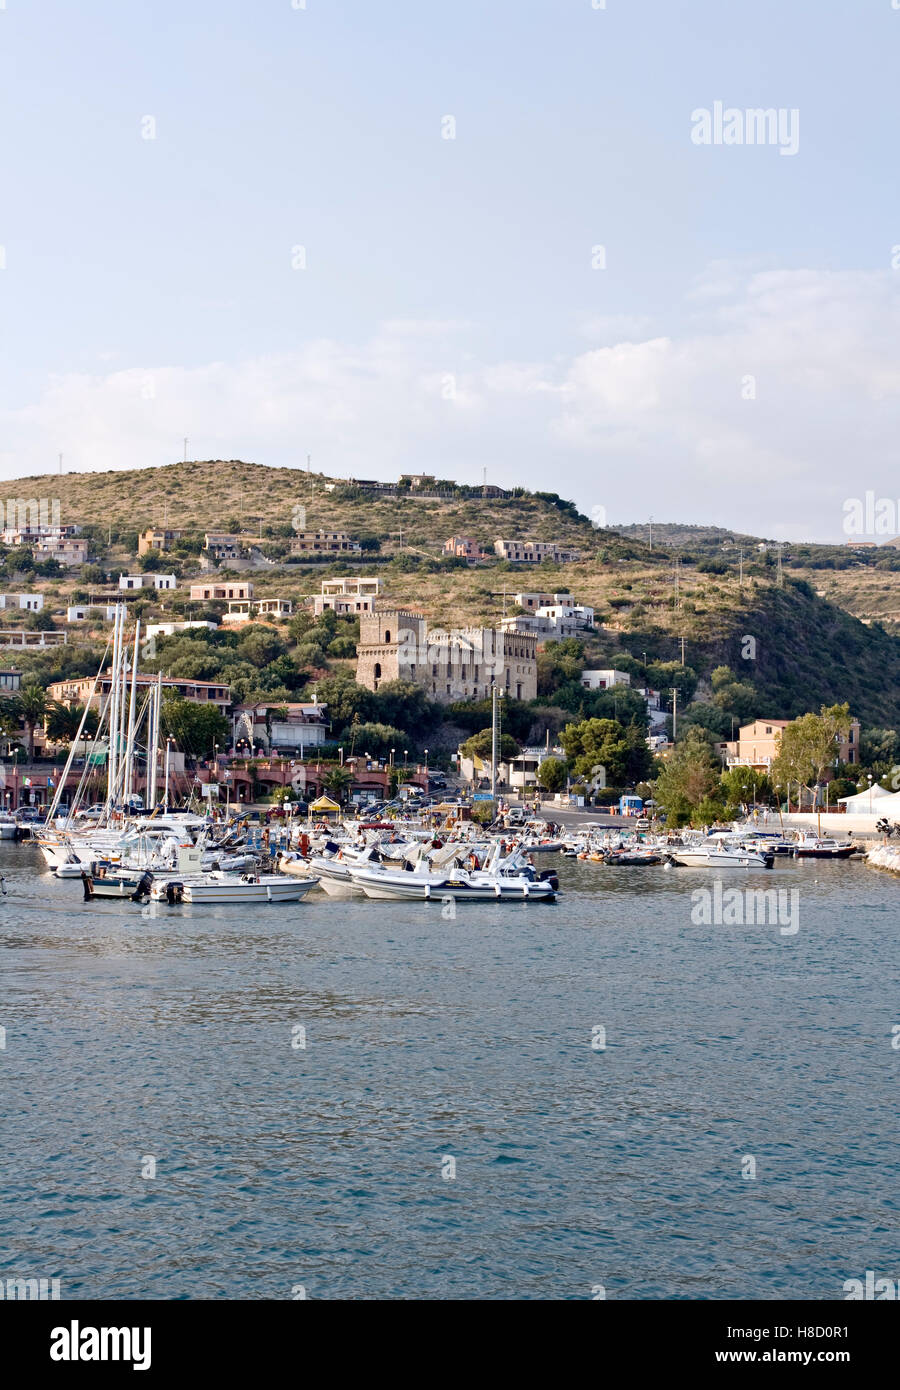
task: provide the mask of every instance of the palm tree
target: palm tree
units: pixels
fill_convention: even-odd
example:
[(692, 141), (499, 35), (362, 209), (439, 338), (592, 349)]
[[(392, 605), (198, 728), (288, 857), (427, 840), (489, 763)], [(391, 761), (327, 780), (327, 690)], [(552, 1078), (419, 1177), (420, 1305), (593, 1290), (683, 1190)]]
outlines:
[(21, 717), (17, 696), (12, 696), (0, 699), (0, 734), (4, 735), (9, 741), (11, 750), (13, 739), (18, 737)]
[[(69, 744), (76, 737), (84, 711), (84, 706), (74, 703), (66, 704), (62, 702), (52, 701), (48, 705), (46, 729), (48, 737), (54, 741)], [(90, 711), (85, 722), (85, 734), (89, 735), (97, 730), (97, 718), (95, 712)]]
[(341, 805), (345, 801), (347, 792), (352, 783), (352, 775), (348, 769), (341, 766), (333, 768), (322, 775), (320, 781), (323, 788)]
[(34, 739), (36, 726), (43, 720), (47, 712), (48, 706), (46, 691), (36, 682), (32, 681), (22, 686), (17, 699), (19, 713), (25, 724), (27, 736), (28, 758), (30, 763), (34, 761)]

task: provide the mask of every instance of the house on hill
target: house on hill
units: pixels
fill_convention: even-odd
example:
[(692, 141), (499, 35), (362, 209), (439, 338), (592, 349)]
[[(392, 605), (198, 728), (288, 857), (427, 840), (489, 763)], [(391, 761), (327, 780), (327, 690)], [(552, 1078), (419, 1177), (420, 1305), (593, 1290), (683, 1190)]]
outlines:
[(501, 559), (518, 564), (540, 564), (546, 561), (552, 561), (558, 563), (570, 563), (578, 560), (580, 555), (578, 550), (564, 545), (558, 542), (547, 542), (516, 540), (497, 538), (495, 542), (495, 552)]

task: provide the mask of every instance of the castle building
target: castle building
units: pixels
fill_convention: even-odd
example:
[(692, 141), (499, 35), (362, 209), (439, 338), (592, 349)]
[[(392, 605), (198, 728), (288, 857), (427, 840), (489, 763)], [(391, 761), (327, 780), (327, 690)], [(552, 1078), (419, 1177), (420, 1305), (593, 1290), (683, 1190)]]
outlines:
[(442, 703), (488, 697), (494, 683), (511, 698), (529, 701), (537, 696), (536, 636), (530, 634), (512, 633), (491, 628), (429, 629), (424, 615), (398, 608), (386, 608), (360, 615), (360, 641), (357, 647), (357, 682), (376, 692), (384, 681), (407, 680), (419, 685), (431, 699)]

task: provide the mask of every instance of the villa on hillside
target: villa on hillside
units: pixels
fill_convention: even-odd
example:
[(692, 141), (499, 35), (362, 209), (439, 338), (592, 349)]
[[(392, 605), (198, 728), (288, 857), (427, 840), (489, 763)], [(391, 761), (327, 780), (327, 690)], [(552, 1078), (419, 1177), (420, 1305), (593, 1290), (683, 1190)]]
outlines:
[(354, 616), (360, 613), (373, 611), (377, 598), (381, 595), (383, 586), (380, 578), (372, 576), (350, 576), (341, 578), (323, 580), (321, 584), (321, 594), (313, 596), (313, 612), (318, 618), (327, 608), (333, 611), (339, 616)]
[(470, 537), (460, 536), (452, 536), (446, 540), (443, 546), (443, 553), (458, 558), (464, 558), (471, 564), (489, 557), (489, 552), (485, 551), (479, 543)]
[(328, 532), (321, 530), (300, 532), (290, 541), (291, 554), (318, 553), (361, 553), (361, 544), (353, 539), (345, 532)]
[(153, 527), (149, 527), (139, 534), (138, 543), (138, 557), (153, 551), (160, 552), (166, 551), (167, 547), (181, 538), (184, 533), (180, 530)]
[(570, 563), (578, 560), (580, 555), (578, 550), (556, 542), (547, 542), (516, 540), (497, 538), (495, 542), (495, 552), (502, 559), (519, 564), (540, 564), (546, 561), (561, 563)]
[(230, 581), (191, 584), (190, 589), (190, 601), (225, 602), (236, 600), (249, 600), (253, 598), (253, 584), (249, 581), (234, 580)]
[(532, 613), (516, 615), (503, 619), (501, 624), (503, 631), (534, 634), (545, 641), (559, 641), (593, 628), (594, 622), (594, 607), (576, 604), (572, 601), (541, 606)]

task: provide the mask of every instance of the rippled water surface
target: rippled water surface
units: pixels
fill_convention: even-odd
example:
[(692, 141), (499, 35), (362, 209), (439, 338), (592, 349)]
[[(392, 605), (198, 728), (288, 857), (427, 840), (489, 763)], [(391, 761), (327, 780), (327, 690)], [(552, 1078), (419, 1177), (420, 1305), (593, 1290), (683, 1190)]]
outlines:
[[(167, 909), (150, 916), (131, 904), (82, 905), (80, 884), (48, 877), (34, 847), (2, 843), (0, 857), (8, 892), (2, 901), (4, 1120), (0, 1273), (62, 1278), (62, 1298), (289, 1298), (299, 1284), (310, 1298), (588, 1298), (599, 1283), (611, 1298), (842, 1298), (842, 1282), (871, 1270), (900, 1279), (897, 1108), (900, 1062), (890, 1031), (900, 1021), (897, 964), (900, 882), (856, 864), (780, 864), (769, 874), (720, 873), (727, 886), (799, 887), (800, 931), (785, 937), (776, 926), (693, 926), (690, 892), (713, 883), (711, 873), (560, 863), (564, 893), (555, 905), (465, 904), (447, 921), (438, 905), (313, 898), (287, 907)], [(755, 1158), (756, 1178), (741, 1177), (744, 1156)]]

